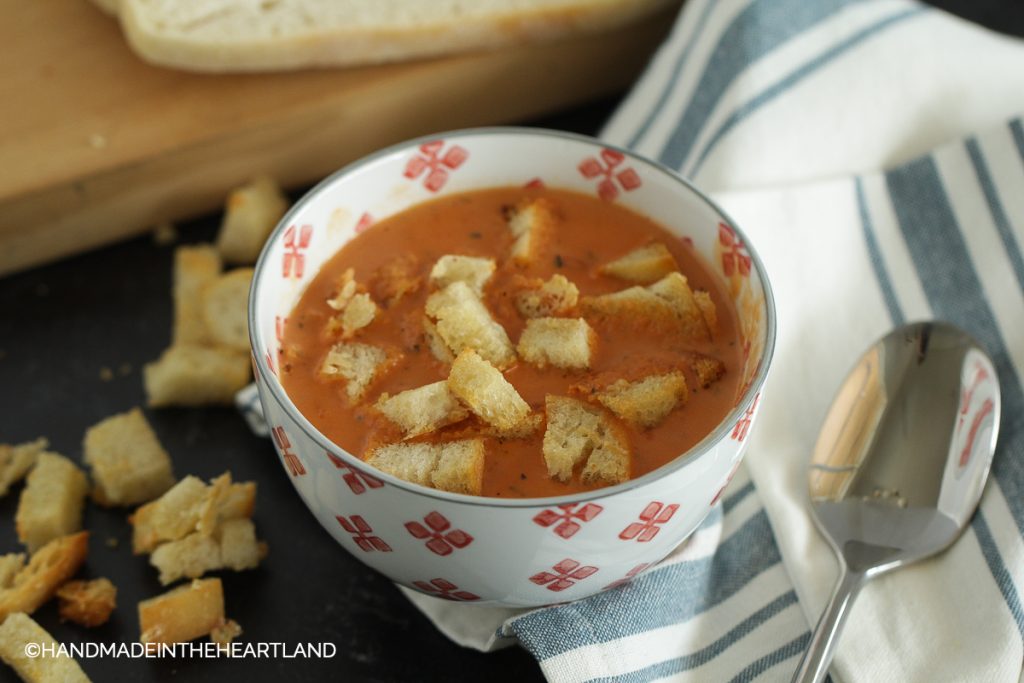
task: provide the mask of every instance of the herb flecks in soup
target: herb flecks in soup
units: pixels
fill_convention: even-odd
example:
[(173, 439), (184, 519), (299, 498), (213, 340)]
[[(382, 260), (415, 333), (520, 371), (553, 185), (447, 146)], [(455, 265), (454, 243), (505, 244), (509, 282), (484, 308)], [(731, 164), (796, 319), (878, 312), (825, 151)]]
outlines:
[(283, 386), (298, 408), (326, 437), (380, 469), (408, 481), (448, 491), (502, 497), (554, 496), (607, 486), (646, 474), (679, 456), (711, 432), (734, 406), (742, 368), (736, 314), (723, 286), (688, 245), (652, 221), (621, 206), (572, 192), (550, 189), (499, 188), (441, 197), (381, 221), (346, 244), (313, 280), (285, 324), (280, 366)]

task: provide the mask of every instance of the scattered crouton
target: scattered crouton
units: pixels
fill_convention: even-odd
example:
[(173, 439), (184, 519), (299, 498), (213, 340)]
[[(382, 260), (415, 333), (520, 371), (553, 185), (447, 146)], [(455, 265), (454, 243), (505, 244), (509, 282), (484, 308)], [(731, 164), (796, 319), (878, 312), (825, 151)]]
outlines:
[(214, 628), (210, 634), (211, 641), (222, 647), (228, 647), (232, 641), (243, 633), (241, 626), (235, 620), (229, 619), (221, 625)]
[(174, 320), (172, 336), (173, 344), (208, 344), (211, 340), (202, 310), (201, 292), (206, 285), (212, 282), (219, 276), (222, 266), (220, 256), (212, 245), (180, 246), (175, 251), (172, 289), (174, 308)]
[(680, 335), (691, 342), (703, 342), (709, 340), (710, 334), (704, 315), (697, 303), (685, 277), (676, 271), (647, 287), (636, 286), (609, 294), (582, 298), (581, 305), (584, 312), (589, 315), (617, 317), (641, 324), (650, 324), (658, 326), (669, 325), (678, 329)]
[(367, 293), (358, 293), (351, 298), (341, 315), (341, 323), (342, 339), (350, 339), (357, 331), (366, 327), (375, 319), (378, 310), (377, 306)]
[(517, 294), (516, 301), (517, 309), (524, 318), (533, 318), (565, 315), (574, 309), (578, 301), (579, 291), (576, 285), (560, 274), (555, 274), (547, 282), (539, 279), (529, 282), (528, 287)]
[(633, 250), (618, 259), (602, 266), (599, 270), (600, 274), (609, 275), (636, 284), (648, 284), (656, 281), (668, 274), (678, 270), (678, 265), (674, 257), (664, 244), (659, 242), (650, 244)]
[(386, 307), (391, 307), (400, 301), (404, 296), (414, 293), (419, 290), (423, 283), (423, 279), (420, 273), (420, 265), (418, 257), (414, 253), (407, 252), (398, 256), (375, 272), (369, 280), (370, 290), (378, 301), (384, 302)]
[(254, 270), (250, 268), (239, 268), (221, 275), (204, 286), (201, 293), (203, 319), (212, 342), (216, 345), (241, 351), (249, 351), (248, 321), (248, 296)]
[(702, 355), (696, 355), (690, 362), (691, 369), (694, 371), (702, 388), (707, 388), (725, 374), (725, 366), (723, 362), (713, 357)]
[(133, 553), (138, 554), (150, 552), (161, 543), (180, 539), (195, 532), (211, 537), (219, 525), (229, 520), (250, 517), (255, 505), (256, 486), (254, 482), (231, 483), (230, 473), (225, 473), (208, 485), (190, 474), (159, 498), (137, 509), (129, 519), (133, 529)]
[(650, 376), (638, 381), (632, 382), (620, 379), (595, 395), (596, 399), (625, 422), (639, 428), (649, 428), (658, 424), (678, 405), (685, 402), (688, 395), (685, 377), (680, 371)]
[(19, 540), (26, 545), (29, 553), (33, 553), (51, 541), (81, 529), (85, 498), (88, 492), (88, 482), (84, 473), (69, 460), (55, 453), (44, 452), (39, 454), (36, 464), (28, 475), (26, 485), (21, 493), (15, 518), (15, 524)]
[(710, 333), (712, 337), (716, 335), (718, 331), (718, 326), (717, 309), (708, 292), (704, 290), (695, 290), (693, 293), (694, 298), (701, 312)]
[(528, 320), (517, 347), (518, 354), (527, 362), (540, 368), (544, 368), (549, 365), (565, 369), (585, 369), (590, 367), (593, 349), (596, 342), (596, 336), (586, 321), (581, 318), (534, 318)]
[(523, 265), (534, 263), (539, 257), (544, 244), (548, 238), (555, 221), (554, 206), (549, 200), (541, 198), (525, 200), (507, 212), (507, 222), (509, 229), (516, 240), (510, 253), (514, 262)]
[(82, 580), (68, 581), (55, 592), (59, 602), (58, 608), (61, 621), (69, 621), (87, 627), (95, 627), (106, 623), (116, 606), (117, 588), (106, 578), (99, 578), (88, 581)]
[(430, 281), (436, 288), (443, 288), (455, 281), (465, 282), (478, 297), (482, 294), (484, 286), (494, 273), (496, 266), (494, 259), (455, 255), (444, 255), (437, 260), (430, 274)]
[(388, 354), (385, 350), (371, 345), (354, 342), (345, 342), (334, 345), (328, 353), (320, 368), (320, 374), (326, 378), (339, 378), (346, 382), (346, 393), (350, 401), (354, 403), (361, 401), (369, 386), (388, 363)]
[(187, 642), (211, 633), (225, 623), (223, 590), (220, 578), (193, 580), (190, 584), (178, 587), (158, 596), (142, 601), (137, 605), (141, 632), (140, 643), (164, 643)]
[(470, 439), (440, 443), (402, 443), (383, 446), (371, 452), (366, 459), (367, 463), (384, 472), (409, 482), (441, 490), (472, 495), (481, 495), (485, 452), (483, 439)]
[(211, 537), (196, 531), (180, 539), (164, 543), (155, 548), (150, 557), (150, 562), (159, 572), (159, 581), (166, 586), (182, 577), (197, 578), (208, 572), (223, 569), (238, 571), (255, 568), (261, 559), (260, 544), (256, 538), (254, 525), (251, 520), (241, 518), (224, 521)]
[(251, 375), (251, 365), (249, 355), (235, 350), (188, 345), (184, 346), (173, 346), (166, 350), (157, 361), (146, 364), (143, 370), (144, 382), (148, 405), (152, 407), (179, 406), (226, 405), (232, 404), (235, 394), (249, 383)]
[[(76, 661), (60, 648), (60, 643), (28, 615), (17, 611), (9, 615), (0, 627), (0, 658), (13, 669), (25, 683), (89, 683), (89, 679)], [(35, 650), (36, 656), (30, 656), (30, 644), (39, 647)]]
[(461, 405), (449, 389), (446, 381), (441, 381), (402, 392), (394, 396), (382, 396), (376, 407), (390, 420), (401, 428), (406, 439), (430, 432), (467, 418), (470, 412)]
[(529, 406), (497, 368), (471, 349), (467, 349), (460, 353), (453, 363), (448, 379), (449, 390), (476, 415), (486, 422), (500, 429), (511, 429), (517, 426), (530, 412)]
[(581, 477), (584, 482), (618, 483), (629, 478), (629, 451), (627, 439), (622, 429), (611, 420), (601, 409), (572, 398), (548, 395), (545, 402), (547, 421), (542, 450), (549, 474), (554, 479), (564, 482), (571, 480), (575, 467), (586, 461)]
[(231, 192), (227, 199), (224, 217), (217, 238), (217, 249), (226, 262), (239, 264), (253, 264), (257, 259), (269, 235), (288, 208), (288, 201), (275, 181), (264, 176), (255, 179), (248, 184)]
[(49, 444), (45, 438), (40, 438), (30, 442), (16, 445), (0, 444), (0, 497), (5, 496), (12, 485), (23, 479), (35, 463), (40, 453), (46, 450)]
[(437, 330), (436, 325), (425, 315), (422, 319), (422, 325), (426, 342), (432, 354), (435, 358), (443, 363), (451, 364), (455, 357)]
[(169, 455), (164, 450), (140, 409), (135, 408), (130, 411), (107, 418), (89, 429), (84, 438), (84, 460), (90, 467), (95, 486), (93, 497), (100, 505), (113, 506), (136, 505), (156, 498), (173, 486), (175, 480)]
[(87, 556), (89, 531), (82, 531), (77, 533), (54, 539), (34, 553), (28, 563), (15, 574), (9, 585), (0, 590), (0, 622), (16, 611), (30, 614), (52, 597), (59, 586), (72, 577), (84, 562)]
[(499, 368), (508, 367), (516, 359), (513, 346), (504, 328), (494, 320), (485, 305), (465, 282), (456, 281), (429, 296), (426, 303), (426, 315), (436, 320), (436, 330), (452, 354), (457, 355), (464, 349), (472, 349)]

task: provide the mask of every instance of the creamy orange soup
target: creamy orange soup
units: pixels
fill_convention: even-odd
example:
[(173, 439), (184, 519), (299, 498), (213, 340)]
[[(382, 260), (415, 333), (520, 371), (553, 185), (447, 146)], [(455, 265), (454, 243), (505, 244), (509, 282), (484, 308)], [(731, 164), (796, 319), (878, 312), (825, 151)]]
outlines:
[[(646, 217), (618, 205), (578, 193), (548, 188), (496, 188), (447, 196), (418, 205), (370, 227), (349, 242), (327, 262), (305, 292), (285, 323), (280, 364), (283, 387), (300, 411), (329, 439), (364, 460), (379, 445), (402, 441), (402, 433), (373, 406), (383, 393), (393, 395), (447, 378), (451, 366), (433, 355), (422, 324), (426, 299), (433, 289), (429, 277), (436, 260), (448, 254), (493, 258), (498, 266), (481, 294), (484, 304), (515, 345), (527, 323), (515, 304), (517, 293), (559, 273), (577, 286), (581, 300), (641, 285), (600, 272), (601, 267), (642, 246), (660, 243), (671, 253), (692, 289), (706, 291), (714, 305), (716, 321), (708, 339), (695, 340), (679, 333), (678, 329), (639, 317), (585, 314), (579, 305), (565, 317), (584, 317), (596, 336), (588, 370), (539, 368), (519, 359), (502, 373), (534, 412), (543, 415), (546, 395), (570, 396), (594, 403), (627, 437), (630, 455), (629, 476), (634, 479), (663, 466), (696, 444), (718, 425), (735, 404), (742, 365), (736, 313), (722, 283), (686, 243)], [(544, 424), (525, 438), (486, 437), (481, 495), (501, 497), (555, 496), (592, 489), (615, 482), (583, 481), (578, 468), (568, 482), (551, 478), (543, 453)], [(336, 296), (345, 271), (352, 268), (355, 282), (379, 306), (373, 321), (352, 335), (352, 340), (390, 350), (388, 369), (375, 377), (360, 400), (350, 401), (343, 382), (322, 376), (320, 368), (328, 351), (339, 341), (338, 312), (327, 303)], [(599, 406), (591, 394), (616, 380), (636, 381), (655, 372), (680, 371), (686, 376), (686, 398), (652, 428), (632, 426)], [(552, 208), (555, 219), (530, 263), (518, 263), (509, 257), (515, 241), (507, 219), (512, 208), (540, 198)], [(473, 414), (469, 418), (416, 438), (412, 441), (440, 442), (484, 433), (486, 425)], [(695, 372), (694, 359), (712, 359), (725, 372), (704, 387)]]

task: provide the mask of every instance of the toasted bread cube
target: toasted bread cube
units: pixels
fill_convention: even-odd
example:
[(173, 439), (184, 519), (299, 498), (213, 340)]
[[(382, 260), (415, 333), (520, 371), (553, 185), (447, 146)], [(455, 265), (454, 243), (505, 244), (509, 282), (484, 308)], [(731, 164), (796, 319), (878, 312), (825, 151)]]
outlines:
[(40, 453), (44, 452), (49, 444), (45, 438), (39, 438), (34, 441), (16, 445), (0, 444), (0, 497), (6, 495), (12, 485), (23, 479), (35, 463)]
[(540, 368), (544, 368), (549, 365), (565, 369), (584, 369), (589, 368), (596, 336), (586, 321), (581, 318), (572, 319), (564, 318), (535, 318), (528, 320), (517, 347), (518, 354), (527, 362)]
[(632, 320), (646, 320), (654, 322), (675, 320), (673, 307), (666, 301), (642, 286), (634, 286), (623, 290), (603, 295), (583, 297), (581, 301), (581, 308), (587, 315), (598, 315), (614, 317), (620, 317)]
[(349, 268), (344, 271), (339, 280), (336, 293), (326, 302), (331, 308), (337, 311), (343, 311), (357, 291), (357, 284), (354, 278), (354, 268)]
[(678, 404), (685, 403), (688, 396), (685, 376), (679, 371), (665, 374), (647, 376), (640, 381), (631, 382), (621, 379), (596, 394), (596, 399), (625, 422), (639, 428), (650, 428), (661, 422)]
[(476, 495), (481, 494), (485, 449), (483, 441), (479, 439), (470, 439), (433, 444), (427, 443), (405, 443), (383, 446), (370, 453), (366, 460), (371, 465), (382, 471), (412, 483), (452, 492)]
[(329, 351), (320, 368), (321, 375), (329, 378), (338, 377), (346, 381), (346, 393), (350, 401), (355, 403), (361, 400), (369, 386), (388, 362), (388, 355), (383, 349), (363, 343), (349, 342), (337, 344)]
[(618, 259), (603, 266), (599, 269), (600, 273), (638, 284), (647, 284), (652, 283), (670, 273), (678, 270), (678, 265), (674, 257), (664, 244), (659, 242), (650, 244), (633, 250)]
[(223, 591), (220, 578), (201, 579), (194, 580), (189, 584), (171, 590), (161, 595), (142, 601), (137, 605), (141, 632), (140, 643), (164, 643), (187, 642), (208, 634), (225, 623)]
[(55, 539), (44, 546), (32, 555), (27, 565), (16, 573), (10, 585), (0, 590), (0, 622), (9, 615), (16, 612), (32, 613), (53, 596), (59, 586), (71, 578), (85, 561), (88, 551), (88, 542), (89, 532), (83, 531)]
[(430, 274), (430, 281), (437, 288), (443, 288), (455, 281), (461, 281), (466, 283), (474, 293), (480, 296), (486, 283), (491, 277), (496, 269), (496, 265), (494, 259), (457, 255), (444, 255), (437, 260)]
[(436, 430), (444, 426), (455, 423), (468, 417), (469, 413), (449, 390), (447, 382), (442, 380), (428, 385), (404, 391), (394, 396), (380, 398), (376, 407), (390, 420), (401, 428), (406, 439)]
[(534, 262), (539, 258), (544, 242), (548, 239), (555, 222), (554, 207), (549, 200), (541, 198), (525, 200), (511, 210), (507, 219), (508, 228), (516, 239), (511, 252), (511, 256), (514, 262), (526, 265)]
[(169, 347), (157, 361), (147, 364), (143, 371), (145, 389), (149, 407), (179, 406), (228, 405), (232, 403), (235, 394), (249, 383), (251, 375), (251, 365), (249, 355), (236, 350), (183, 345)]
[(174, 321), (172, 335), (172, 343), (176, 345), (189, 344), (203, 345), (211, 342), (211, 336), (206, 326), (202, 308), (201, 290), (219, 276), (222, 266), (220, 257), (215, 248), (210, 245), (180, 246), (175, 250), (172, 291), (174, 307)]
[(560, 274), (555, 274), (547, 281), (536, 280), (536, 285), (518, 293), (516, 299), (516, 306), (523, 318), (534, 318), (564, 315), (570, 312), (577, 304), (579, 296), (579, 291), (576, 285)]
[(55, 539), (77, 531), (81, 529), (85, 498), (88, 492), (88, 482), (85, 474), (68, 459), (54, 453), (44, 452), (39, 455), (36, 464), (28, 476), (26, 485), (21, 494), (15, 518), (15, 523), (19, 540), (25, 544), (30, 554)]
[(725, 372), (725, 366), (723, 362), (715, 358), (703, 355), (699, 355), (691, 360), (690, 365), (696, 375), (701, 387), (706, 389), (713, 383), (722, 377)]
[(427, 316), (422, 317), (422, 323), (424, 334), (428, 347), (435, 358), (443, 363), (451, 364), (455, 357), (445, 342), (441, 337), (435, 325)]
[(79, 580), (70, 581), (61, 586), (56, 593), (59, 603), (59, 614), (62, 621), (70, 621), (86, 627), (95, 627), (106, 623), (116, 606), (117, 588), (106, 578), (98, 578), (89, 581)]
[(609, 483), (614, 483), (610, 477), (619, 476), (624, 472), (627, 480), (629, 471), (629, 454), (628, 441), (622, 429), (617, 425), (599, 408), (572, 398), (548, 395), (545, 402), (547, 422), (542, 448), (549, 475), (556, 480), (567, 482), (571, 479), (575, 468), (581, 463), (587, 461), (581, 476), (584, 482), (603, 480)]
[(249, 350), (248, 321), (248, 295), (254, 272), (252, 268), (238, 268), (219, 276), (204, 286), (201, 295), (203, 319), (211, 340), (216, 345), (246, 352)]
[(426, 314), (436, 320), (436, 330), (454, 356), (466, 349), (472, 349), (496, 366), (502, 368), (509, 366), (516, 359), (513, 346), (504, 328), (494, 320), (484, 304), (464, 281), (455, 281), (443, 289), (431, 294), (426, 303)]
[(288, 208), (288, 201), (275, 181), (267, 176), (254, 178), (250, 183), (231, 192), (228, 197), (224, 217), (217, 238), (217, 249), (226, 262), (240, 264), (253, 264), (257, 259), (269, 235)]
[(150, 556), (150, 564), (159, 571), (159, 580), (162, 585), (167, 585), (182, 577), (197, 578), (208, 572), (222, 567), (222, 562), (220, 544), (216, 538), (195, 532), (177, 540), (164, 543), (155, 548)]
[(15, 577), (25, 565), (25, 553), (8, 553), (0, 557), (0, 589), (12, 587)]
[(585, 314), (620, 317), (633, 321), (661, 326), (668, 325), (678, 329), (680, 335), (692, 342), (708, 341), (710, 337), (708, 326), (685, 277), (676, 271), (647, 287), (636, 286), (609, 294), (583, 298), (581, 304)]
[(375, 319), (378, 308), (368, 293), (359, 293), (354, 295), (345, 307), (341, 315), (341, 322), (342, 338), (349, 339), (359, 330), (369, 325)]
[(682, 334), (691, 341), (704, 341), (710, 339), (710, 333), (702, 311), (696, 300), (685, 276), (677, 272), (672, 272), (648, 287), (651, 292), (668, 302), (673, 308), (682, 327)]
[(693, 293), (694, 298), (701, 312), (710, 333), (713, 337), (718, 331), (718, 326), (717, 309), (708, 292), (703, 290), (695, 290)]
[[(89, 683), (89, 679), (76, 661), (60, 648), (60, 643), (28, 615), (18, 612), (9, 615), (0, 627), (0, 659), (13, 668), (24, 683)], [(46, 653), (29, 656), (30, 644), (40, 648), (35, 652)]]
[(99, 504), (110, 506), (122, 506), (139, 504), (156, 498), (173, 486), (175, 480), (169, 455), (164, 450), (140, 409), (135, 408), (128, 412), (109, 417), (87, 430), (84, 440), (84, 460), (90, 466), (95, 485), (94, 497)]
[(218, 530), (221, 556), (221, 567), (237, 571), (241, 571), (257, 567), (264, 553), (261, 544), (257, 539), (253, 522), (249, 519), (239, 518), (225, 521)]
[(476, 415), (489, 424), (503, 430), (515, 428), (530, 412), (529, 406), (497, 368), (471, 349), (466, 349), (460, 353), (453, 363), (448, 379), (448, 386), (452, 393)]

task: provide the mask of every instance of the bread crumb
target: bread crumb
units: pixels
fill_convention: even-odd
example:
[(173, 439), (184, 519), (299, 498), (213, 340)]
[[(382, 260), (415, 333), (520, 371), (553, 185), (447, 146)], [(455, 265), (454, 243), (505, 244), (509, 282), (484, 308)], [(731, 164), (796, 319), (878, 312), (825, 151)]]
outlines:
[[(89, 683), (89, 679), (75, 660), (62, 650), (58, 641), (29, 616), (23, 613), (17, 612), (7, 617), (0, 627), (0, 657), (27, 683)], [(52, 652), (52, 655), (30, 657), (28, 653), (30, 643), (40, 648), (36, 652)]]
[(164, 643), (187, 642), (209, 634), (225, 623), (223, 590), (220, 578), (197, 579), (188, 584), (171, 590), (163, 594), (140, 602), (138, 606), (140, 629), (140, 643)]

